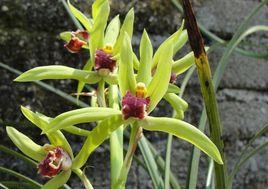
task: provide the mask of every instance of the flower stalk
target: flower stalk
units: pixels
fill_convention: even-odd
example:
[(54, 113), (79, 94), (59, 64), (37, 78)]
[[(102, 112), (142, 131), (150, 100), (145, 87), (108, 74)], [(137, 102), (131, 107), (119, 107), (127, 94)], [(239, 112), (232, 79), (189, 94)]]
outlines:
[[(222, 130), (219, 113), (215, 92), (209, 63), (205, 50), (203, 40), (195, 19), (191, 4), (188, 0), (182, 0), (183, 7), (185, 15), (186, 25), (187, 30), (191, 47), (194, 53), (195, 59), (195, 63), (197, 68), (198, 76), (205, 105), (208, 118), (210, 134), (211, 134), (211, 139), (220, 151), (223, 162), (225, 163), (224, 154), (223, 150), (224, 144), (222, 138), (221, 139), (222, 134)], [(222, 165), (215, 163), (215, 167), (216, 189), (226, 189), (226, 180), (227, 176), (225, 164)]]
[(138, 143), (141, 138), (142, 134), (142, 127), (141, 127), (134, 123), (132, 126), (131, 134), (129, 144), (128, 150), (124, 160), (123, 165), (121, 169), (119, 177), (116, 184), (114, 188), (119, 189), (124, 189), (126, 184), (127, 178), (132, 162), (133, 157), (137, 147)]
[[(115, 186), (118, 177), (119, 177), (121, 166), (122, 168), (124, 158), (123, 149), (123, 125), (111, 134), (110, 139), (110, 155), (111, 175), (111, 187), (112, 189), (116, 189)], [(118, 88), (116, 85), (110, 85), (109, 88), (109, 107), (117, 109), (119, 109)]]
[(84, 185), (86, 189), (93, 189), (93, 187), (85, 174), (81, 169), (73, 169), (73, 172), (80, 178)]

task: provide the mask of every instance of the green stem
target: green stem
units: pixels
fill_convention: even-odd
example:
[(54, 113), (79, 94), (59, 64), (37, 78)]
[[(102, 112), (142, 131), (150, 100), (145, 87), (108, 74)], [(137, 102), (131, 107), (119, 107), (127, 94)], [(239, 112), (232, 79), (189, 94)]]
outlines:
[(68, 3), (67, 5), (66, 0), (60, 0), (62, 3), (68, 14), (77, 28), (81, 30), (83, 30), (84, 29), (82, 25), (80, 23), (74, 16), (69, 8)]
[(98, 83), (97, 94), (97, 100), (100, 107), (106, 107), (105, 93), (104, 89), (105, 91), (105, 81), (103, 79)]
[[(221, 136), (222, 130), (221, 126), (220, 119), (216, 97), (214, 87), (214, 85), (212, 81), (212, 77), (210, 67), (207, 56), (205, 51), (204, 46), (203, 40), (196, 22), (196, 20), (189, 0), (182, 0), (183, 4), (184, 11), (186, 19), (186, 26), (189, 38), (190, 44), (195, 56), (195, 62), (197, 69), (199, 81), (201, 86), (201, 90), (203, 97), (207, 114), (210, 129), (211, 139), (218, 148), (221, 154), (224, 164), (225, 160), (223, 151), (224, 145)], [(215, 166), (216, 188), (219, 189), (226, 189), (227, 179), (226, 167), (225, 164), (221, 165), (215, 162)]]
[(214, 182), (213, 184), (214, 178), (214, 173), (213, 175), (214, 166), (214, 162), (210, 157), (209, 162), (209, 166), (207, 176), (206, 185), (206, 189), (213, 189), (214, 187)]
[(93, 187), (88, 179), (84, 173), (81, 169), (73, 169), (72, 171), (80, 178), (84, 185), (86, 189), (93, 189)]
[(115, 186), (116, 189), (124, 189), (127, 179), (128, 174), (131, 166), (132, 160), (138, 144), (139, 139), (140, 140), (142, 133), (142, 127), (136, 126), (138, 125), (134, 123), (132, 126), (132, 127), (129, 144), (127, 153), (124, 160), (123, 165), (121, 169), (119, 177)]
[[(110, 156), (111, 176), (111, 188), (113, 189), (117, 189), (113, 186), (115, 186), (120, 173), (120, 169), (122, 168), (123, 164), (124, 157), (123, 152), (123, 125), (111, 134), (110, 139)], [(119, 109), (119, 106), (118, 101), (119, 103), (118, 94), (118, 87), (115, 85), (110, 85), (109, 88), (109, 107), (116, 109)]]
[[(170, 163), (171, 153), (172, 143), (173, 135), (169, 134), (168, 136), (167, 143), (166, 157), (165, 168), (165, 189), (169, 189), (170, 175)], [(195, 69), (195, 66), (192, 66), (188, 71), (183, 81), (181, 86), (181, 90), (179, 96), (182, 97), (184, 93), (186, 87)]]

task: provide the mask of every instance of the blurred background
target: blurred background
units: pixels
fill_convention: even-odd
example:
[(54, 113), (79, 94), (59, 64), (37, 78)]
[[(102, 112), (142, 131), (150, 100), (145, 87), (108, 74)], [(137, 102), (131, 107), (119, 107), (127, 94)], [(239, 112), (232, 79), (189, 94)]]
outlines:
[[(86, 51), (79, 54), (71, 54), (63, 47), (64, 42), (59, 39), (59, 32), (77, 29), (59, 0), (0, 0), (0, 63), (4, 64), (21, 71), (25, 71), (38, 66), (59, 64), (79, 68), (84, 65), (88, 56)], [(268, 57), (255, 58), (243, 55), (235, 51), (228, 60), (230, 63), (225, 73), (217, 94), (223, 127), (223, 138), (225, 142), (225, 151), (227, 155), (228, 167), (232, 167), (236, 159), (245, 145), (256, 131), (268, 123)], [(17, 75), (1, 65), (0, 70), (0, 144), (16, 149), (5, 134), (5, 126), (10, 125), (29, 135), (40, 144), (44, 144), (47, 140), (20, 114), (20, 105), (29, 107), (33, 110), (41, 112), (49, 116), (53, 117), (63, 112), (77, 108), (76, 105), (33, 83), (14, 83), (13, 80)], [(137, 47), (143, 28), (146, 28), (155, 48), (181, 25), (182, 15), (170, 0), (111, 0), (111, 18), (117, 14), (124, 16), (133, 5), (135, 9), (135, 29), (133, 45)], [(193, 5), (198, 21), (209, 31), (226, 41), (231, 39), (240, 24), (250, 12), (260, 1), (256, 0), (192, 0)], [(237, 175), (233, 188), (240, 189), (264, 189), (268, 187), (268, 152), (267, 148), (260, 153), (253, 157)], [(109, 188), (109, 149), (102, 145), (90, 158), (86, 171), (96, 189)], [(183, 185), (186, 179), (191, 146), (185, 142), (175, 139), (173, 144), (172, 159), (172, 170)], [(189, 109), (185, 115), (188, 122), (197, 125), (201, 114), (202, 106), (202, 100), (196, 74), (195, 73), (186, 89), (184, 98), (189, 104)], [(253, 52), (268, 53), (268, 32), (259, 32), (247, 37), (238, 47)], [(134, 163), (128, 180), (128, 188), (146, 189), (152, 188), (151, 180), (143, 168)], [(36, 179), (41, 180), (35, 170), (18, 160), (0, 152), (0, 166), (8, 167)], [(144, 133), (164, 157), (167, 135), (158, 133)], [(77, 84), (75, 81), (63, 80), (61, 81), (44, 81), (47, 83), (69, 94), (75, 92)], [(266, 4), (254, 18), (250, 25), (268, 25), (268, 7)], [(200, 166), (198, 184), (199, 188), (204, 188), (207, 169), (207, 158), (202, 156)], [(209, 54), (213, 73), (225, 49), (221, 47)], [(90, 0), (78, 0), (74, 5), (84, 12), (90, 14)], [(161, 102), (154, 114), (158, 115), (171, 114), (171, 109), (165, 102)], [(79, 137), (67, 136), (77, 152), (84, 139)], [(74, 176), (69, 183), (73, 188), (81, 188), (80, 181)], [(190, 50), (188, 43), (177, 56), (180, 57)], [(267, 134), (257, 140), (256, 145), (268, 140)], [(204, 35), (206, 45), (212, 45), (214, 40)], [(0, 174), (0, 181), (8, 178), (5, 174)], [(177, 82), (179, 86), (183, 77), (182, 75)], [(88, 101), (87, 97), (81, 100)]]

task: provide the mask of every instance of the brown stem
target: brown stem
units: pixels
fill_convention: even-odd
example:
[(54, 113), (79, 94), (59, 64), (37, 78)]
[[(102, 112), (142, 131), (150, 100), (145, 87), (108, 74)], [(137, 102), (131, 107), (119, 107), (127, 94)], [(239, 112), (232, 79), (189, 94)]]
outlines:
[[(201, 86), (201, 89), (206, 109), (208, 118), (209, 126), (211, 137), (211, 139), (215, 144), (218, 148), (221, 154), (223, 161), (225, 164), (224, 156), (223, 150), (224, 144), (221, 138), (222, 132), (219, 113), (218, 108), (212, 77), (209, 62), (205, 51), (203, 39), (201, 35), (200, 31), (197, 25), (196, 19), (190, 2), (187, 0), (182, 0), (183, 7), (185, 15), (186, 25), (187, 30), (190, 44), (195, 56), (195, 63), (197, 68), (199, 81)], [(227, 176), (226, 171), (226, 165), (220, 165), (215, 162), (215, 166), (216, 186), (217, 189), (225, 189), (226, 187)]]

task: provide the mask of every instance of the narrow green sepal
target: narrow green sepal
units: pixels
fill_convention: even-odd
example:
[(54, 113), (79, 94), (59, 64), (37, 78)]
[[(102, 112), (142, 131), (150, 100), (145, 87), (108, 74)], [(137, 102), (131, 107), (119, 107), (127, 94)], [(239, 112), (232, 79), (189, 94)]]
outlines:
[(86, 140), (82, 148), (78, 154), (74, 159), (72, 167), (75, 168), (81, 168), (86, 162), (90, 154), (110, 136), (113, 131), (114, 131), (121, 126), (124, 122), (122, 115), (115, 115), (107, 118), (102, 121), (91, 131)]
[(187, 141), (191, 143), (197, 147), (209, 156), (214, 159), (217, 163), (222, 164), (223, 164), (223, 162), (219, 151), (215, 144), (203, 133), (195, 127), (192, 125), (183, 121), (176, 119), (172, 118), (158, 117), (153, 117), (147, 116), (145, 119), (138, 121), (138, 124), (144, 128), (145, 130), (156, 131), (160, 131), (168, 133)]
[(34, 142), (28, 137), (20, 132), (14, 128), (7, 125), (6, 130), (9, 137), (16, 146), (26, 155), (35, 160), (39, 162), (39, 161), (43, 160), (46, 154), (45, 153), (42, 146), (39, 145)]

